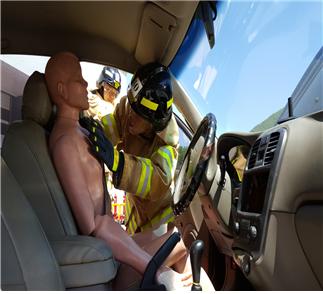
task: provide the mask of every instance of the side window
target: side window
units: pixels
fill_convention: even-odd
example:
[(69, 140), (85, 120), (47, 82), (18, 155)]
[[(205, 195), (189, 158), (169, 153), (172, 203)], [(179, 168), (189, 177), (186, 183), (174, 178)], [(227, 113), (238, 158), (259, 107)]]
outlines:
[(23, 90), (26, 82), (28, 78), (28, 75), (8, 63), (4, 61), (0, 60), (1, 68), (1, 78), (2, 76), (1, 85), (1, 140), (0, 147), (2, 146), (2, 142), (10, 123), (16, 120), (21, 120), (21, 110)]

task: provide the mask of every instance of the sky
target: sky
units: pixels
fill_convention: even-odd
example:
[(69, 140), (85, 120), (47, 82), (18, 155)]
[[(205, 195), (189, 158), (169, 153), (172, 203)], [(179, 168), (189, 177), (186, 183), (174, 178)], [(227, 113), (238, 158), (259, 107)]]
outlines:
[(183, 55), (177, 66), (186, 63), (185, 69), (180, 72), (177, 77), (184, 86), (203, 115), (209, 112), (213, 112), (217, 118), (218, 126), (218, 134), (230, 131), (249, 131), (258, 124), (285, 105), (310, 63), (321, 47), (323, 42), (322, 28), (323, 24), (322, 19), (323, 5), (321, 1), (221, 1), (218, 7), (218, 12), (215, 24), (215, 46), (211, 51), (204, 30), (202, 37), (198, 37), (190, 44), (186, 44), (186, 49), (195, 46), (195, 51), (191, 56)]

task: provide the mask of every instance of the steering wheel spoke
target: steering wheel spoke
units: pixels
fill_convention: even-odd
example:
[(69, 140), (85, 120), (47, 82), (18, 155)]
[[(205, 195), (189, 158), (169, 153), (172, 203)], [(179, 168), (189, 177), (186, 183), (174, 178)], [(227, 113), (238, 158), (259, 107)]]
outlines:
[(210, 158), (214, 149), (216, 126), (216, 118), (211, 112), (204, 117), (191, 141), (184, 158), (177, 180), (173, 197), (173, 210), (175, 215), (179, 215), (183, 213), (190, 204), (193, 199), (195, 194), (201, 183), (203, 175), (205, 172)]

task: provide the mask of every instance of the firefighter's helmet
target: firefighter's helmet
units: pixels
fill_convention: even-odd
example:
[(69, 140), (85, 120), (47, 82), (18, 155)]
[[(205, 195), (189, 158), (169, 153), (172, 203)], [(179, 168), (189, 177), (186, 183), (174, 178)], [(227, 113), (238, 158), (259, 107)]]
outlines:
[(102, 70), (102, 71), (97, 81), (97, 87), (100, 88), (104, 82), (108, 84), (114, 88), (120, 93), (121, 87), (121, 76), (119, 71), (113, 67), (105, 66)]
[(130, 85), (128, 87), (128, 100), (133, 110), (142, 117), (149, 121), (153, 126), (154, 130), (158, 132), (162, 131), (167, 125), (172, 115), (172, 105), (173, 101), (172, 92), (171, 77), (167, 68), (160, 63), (154, 62), (145, 65), (139, 69), (137, 71), (132, 78)]

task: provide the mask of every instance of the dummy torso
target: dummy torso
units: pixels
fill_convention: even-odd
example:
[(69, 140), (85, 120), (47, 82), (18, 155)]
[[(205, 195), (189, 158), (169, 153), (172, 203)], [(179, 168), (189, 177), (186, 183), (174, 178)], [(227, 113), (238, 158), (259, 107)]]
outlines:
[[(77, 183), (77, 185), (85, 185), (87, 188), (92, 199), (95, 211), (95, 215), (103, 214), (104, 202), (103, 204), (104, 196), (103, 185), (101, 184), (102, 180), (102, 167), (98, 161), (89, 151), (89, 142), (84, 129), (79, 128), (78, 122), (71, 119), (67, 119), (62, 117), (58, 117), (51, 134), (49, 143), (51, 152), (55, 152), (53, 155), (61, 158), (61, 160), (67, 160), (72, 157), (66, 152), (69, 150), (76, 153), (80, 163), (79, 167), (84, 176), (86, 183)], [(79, 180), (74, 175), (66, 174), (64, 177), (74, 178), (74, 182)], [(60, 149), (64, 149), (64, 154), (60, 154)], [(66, 144), (71, 146), (67, 149), (65, 148)]]

